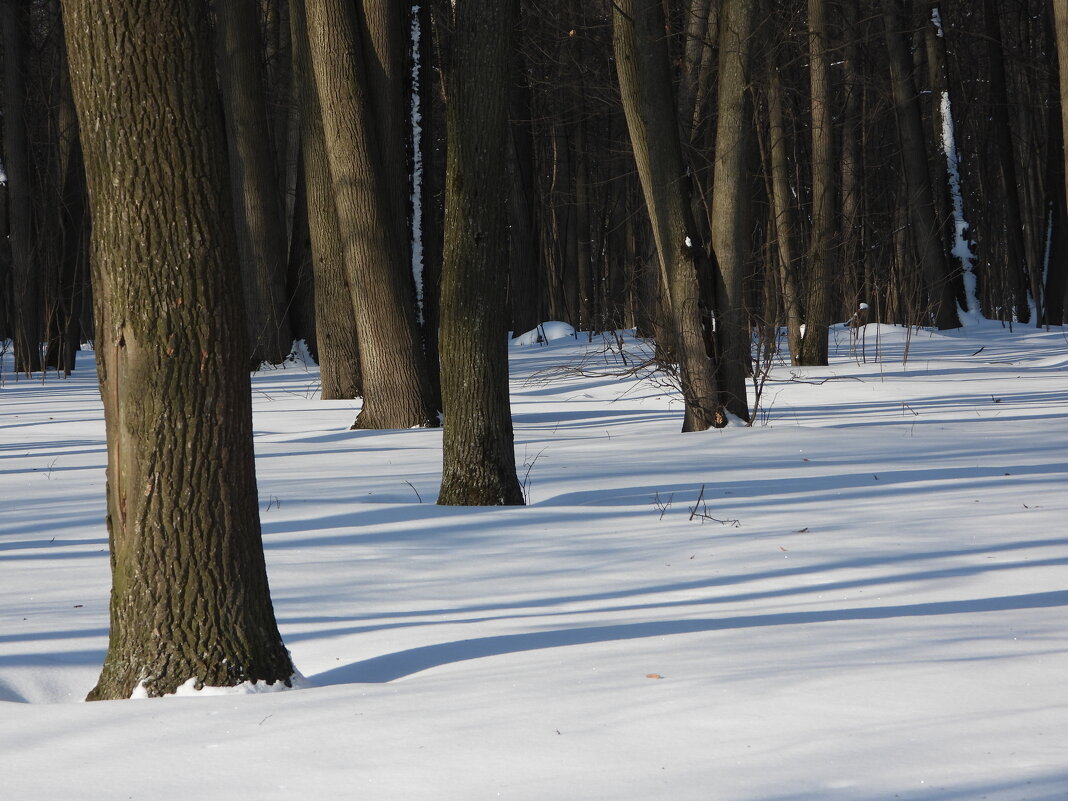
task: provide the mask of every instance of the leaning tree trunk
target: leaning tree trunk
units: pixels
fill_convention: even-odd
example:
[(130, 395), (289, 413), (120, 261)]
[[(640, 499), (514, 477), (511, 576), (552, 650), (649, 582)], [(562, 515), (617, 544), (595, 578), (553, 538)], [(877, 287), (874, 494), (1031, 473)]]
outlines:
[(747, 108), (747, 78), (750, 50), (751, 0), (728, 0), (723, 5), (720, 33), (718, 104), (711, 218), (712, 245), (719, 268), (717, 279), (717, 337), (719, 344), (718, 384), (723, 404), (727, 411), (744, 420), (750, 420), (745, 380), (751, 368), (751, 337), (744, 281), (750, 234), (747, 229), (749, 192), (746, 142), (752, 135)]
[[(276, 626), (268, 589), (259, 524), (245, 330), (233, 285), (239, 281), (226, 184), (225, 139), (217, 99), (206, 1), (182, 0), (148, 4), (127, 0), (64, 0), (63, 10), (93, 218), (93, 275), (97, 314), (97, 355), (108, 442), (107, 514), (113, 578), (110, 641), (102, 673), (89, 699), (126, 698), (139, 689), (152, 696), (174, 692), (182, 684), (225, 686), (249, 681), (288, 682), (294, 670)], [(167, 36), (145, 36), (144, 31), (167, 31)]]
[(516, 473), (509, 397), (506, 297), (508, 270), (500, 263), (507, 253), (508, 120), (507, 109), (511, 30), (518, 11), (518, 0), (458, 0), (452, 10), (452, 33), (446, 67), (448, 152), (445, 203), (445, 237), (441, 289), (441, 370), (444, 411), (443, 474), (438, 503), (453, 505), (520, 505), (524, 502)]
[(701, 307), (698, 270), (710, 270), (709, 260), (696, 232), (682, 155), (672, 90), (669, 56), (665, 42), (663, 11), (659, 0), (620, 0), (613, 13), (613, 42), (619, 83), (632, 146), (660, 260), (662, 283), (668, 298), (685, 407), (684, 431), (698, 431), (727, 423), (719, 399), (713, 367), (706, 348), (704, 311)]
[(250, 346), (249, 361), (253, 369), (262, 362), (281, 363), (291, 351), (292, 339), (286, 315), (287, 302), (285, 284), (288, 250), (286, 221), (266, 105), (266, 80), (260, 32), (258, 0), (228, 0), (216, 4), (215, 41), (229, 152), (230, 178)]
[(356, 23), (356, 9), (344, 0), (306, 0), (306, 23), (311, 69), (320, 103), (328, 160), (353, 299), (359, 343), (364, 405), (352, 427), (360, 429), (397, 429), (437, 425), (422, 342), (416, 322), (414, 292), (407, 244), (393, 210), (376, 120), (367, 53)]

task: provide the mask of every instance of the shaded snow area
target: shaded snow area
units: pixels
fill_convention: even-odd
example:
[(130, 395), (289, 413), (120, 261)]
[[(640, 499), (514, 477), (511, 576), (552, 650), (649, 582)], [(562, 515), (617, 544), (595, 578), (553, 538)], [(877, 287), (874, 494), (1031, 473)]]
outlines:
[(318, 401), (316, 369), (294, 364), (254, 376), (255, 431), (266, 555), (279, 624), (306, 683), (289, 692), (83, 703), (105, 655), (110, 581), (104, 525), (104, 426), (90, 359), (68, 380), (14, 380), (5, 362), (0, 400), (0, 797), (21, 801), (272, 799), (712, 801), (1042, 800), (1068, 798), (1068, 339), (1062, 331), (1008, 330), (985, 323), (945, 334), (869, 326), (856, 338), (834, 328), (830, 368), (773, 367), (755, 426), (682, 435), (679, 398), (657, 382), (552, 370), (584, 361), (587, 372), (617, 364), (598, 337), (511, 346), (517, 464), (530, 499), (528, 508), (438, 508), (441, 431), (348, 431), (359, 403)]

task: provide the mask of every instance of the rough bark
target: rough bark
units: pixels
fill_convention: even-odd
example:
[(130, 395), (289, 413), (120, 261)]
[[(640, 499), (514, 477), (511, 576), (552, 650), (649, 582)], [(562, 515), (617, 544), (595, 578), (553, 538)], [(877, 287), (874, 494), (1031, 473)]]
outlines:
[(718, 266), (716, 291), (718, 324), (716, 334), (719, 345), (718, 383), (723, 406), (731, 413), (744, 420), (750, 420), (745, 380), (751, 369), (751, 337), (744, 282), (749, 243), (748, 218), (749, 189), (747, 141), (752, 138), (746, 99), (752, 12), (750, 0), (726, 0), (721, 12), (715, 164), (712, 189), (711, 230), (712, 244)]
[(613, 42), (619, 83), (632, 146), (660, 260), (661, 277), (671, 315), (685, 407), (684, 431), (698, 431), (727, 423), (719, 399), (713, 367), (706, 348), (704, 311), (701, 307), (698, 270), (710, 270), (709, 261), (694, 224), (679, 137), (664, 30), (663, 10), (659, 0), (621, 0), (613, 10)]
[(343, 0), (307, 0), (305, 5), (310, 62), (320, 104), (327, 155), (353, 299), (359, 344), (365, 403), (352, 428), (393, 429), (437, 425), (437, 411), (433, 406), (422, 341), (417, 327), (407, 238), (399, 236), (401, 226), (391, 214), (392, 209), (376, 119), (381, 110), (375, 109), (366, 54), (367, 43), (361, 39), (355, 17), (356, 9)]
[(250, 346), (249, 363), (254, 369), (262, 362), (281, 363), (291, 351), (292, 339), (286, 315), (287, 301), (285, 283), (288, 249), (287, 230), (266, 102), (266, 81), (259, 20), (258, 0), (227, 0), (215, 4), (215, 40), (219, 82), (226, 125), (234, 216), (245, 301), (245, 313)]
[(507, 113), (511, 31), (518, 8), (518, 0), (458, 0), (453, 8), (449, 57), (446, 65), (448, 158), (446, 179), (444, 256), (441, 283), (441, 369), (444, 410), (443, 473), (438, 503), (452, 505), (522, 505), (523, 497), (516, 474), (509, 398), (506, 297), (508, 271), (499, 263), (507, 250), (506, 212), (508, 128)]
[(147, 5), (130, 0), (63, 0), (75, 101), (80, 123), (93, 222), (92, 266), (97, 312), (97, 359), (108, 441), (107, 514), (113, 580), (109, 650), (92, 699), (128, 698), (139, 686), (149, 695), (168, 694), (183, 684), (226, 686), (248, 681), (288, 682), (294, 670), (278, 632), (270, 600), (260, 535), (252, 437), (246, 334), (234, 287), (239, 279), (227, 191), (224, 130), (218, 106), (206, 2), (175, 0)]

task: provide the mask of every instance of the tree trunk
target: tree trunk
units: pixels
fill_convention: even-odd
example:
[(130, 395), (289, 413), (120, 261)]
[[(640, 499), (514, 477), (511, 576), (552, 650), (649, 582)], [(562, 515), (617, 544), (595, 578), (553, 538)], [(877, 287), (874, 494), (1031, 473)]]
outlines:
[(75, 100), (82, 133), (93, 224), (93, 274), (97, 313), (97, 358), (108, 440), (107, 516), (113, 577), (109, 651), (92, 699), (126, 698), (139, 689), (151, 696), (171, 693), (184, 684), (224, 686), (250, 681), (288, 682), (294, 671), (276, 625), (268, 590), (259, 525), (245, 328), (235, 293), (237, 252), (226, 192), (225, 137), (216, 94), (207, 3), (189, 0), (147, 5), (129, 0), (63, 0)]
[(706, 349), (705, 312), (701, 307), (698, 271), (711, 269), (703, 244), (698, 238), (691, 209), (686, 172), (682, 157), (664, 29), (663, 10), (659, 0), (621, 0), (613, 9), (613, 44), (620, 87), (634, 154), (660, 260), (661, 276), (672, 318), (685, 410), (683, 431), (698, 431), (727, 423), (720, 403), (713, 366)]
[(787, 337), (792, 364), (799, 365), (802, 352), (802, 312), (796, 274), (798, 268), (795, 255), (797, 232), (789, 175), (786, 134), (783, 110), (783, 95), (782, 80), (777, 65), (772, 62), (774, 51), (768, 55), (768, 105), (771, 184), (770, 192), (779, 278), (787, 329)]
[(437, 410), (433, 408), (422, 341), (416, 323), (415, 302), (407, 238), (399, 235), (402, 227), (395, 217), (388, 184), (389, 160), (379, 143), (382, 110), (374, 107), (371, 70), (355, 18), (356, 10), (344, 0), (306, 0), (307, 30), (311, 66), (321, 108), (327, 155), (355, 310), (365, 404), (352, 427), (359, 429), (398, 429), (436, 425)]
[(302, 110), (302, 154), (314, 283), (317, 353), (321, 379), (321, 396), (322, 400), (353, 399), (362, 394), (357, 333), (351, 289), (327, 156), (318, 94), (308, 60), (304, 10), (304, 0), (291, 0), (291, 22), (295, 33), (293, 43), (295, 87)]
[[(1056, 242), (1060, 243), (1060, 253), (1068, 252), (1068, 201), (1068, 169), (1065, 169), (1065, 161), (1068, 157), (1068, 4), (1055, 0), (1052, 4), (1055, 39), (1058, 56), (1059, 93), (1061, 122), (1060, 129), (1063, 148), (1060, 152), (1060, 173), (1063, 180), (1065, 193), (1054, 207), (1060, 211), (1054, 215), (1057, 237)], [(1064, 275), (1068, 269), (1064, 260), (1060, 260), (1056, 271), (1051, 261), (1050, 274), (1056, 274), (1057, 283), (1053, 287), (1047, 286), (1047, 299), (1054, 293), (1058, 297), (1051, 302), (1055, 304), (1050, 313), (1050, 323), (1058, 324), (1065, 321), (1065, 287), (1068, 283)], [(1053, 154), (1058, 153), (1057, 148), (1053, 148)]]
[(833, 113), (831, 101), (828, 49), (830, 45), (825, 0), (808, 0), (808, 29), (811, 99), (812, 199), (811, 223), (806, 290), (806, 325), (799, 365), (826, 365), (828, 361), (828, 332), (831, 316), (834, 249), (833, 245), (835, 202)]
[(887, 0), (884, 5), (885, 32), (905, 183), (908, 217), (927, 291), (930, 315), (938, 329), (943, 330), (960, 327), (957, 309), (957, 292), (954, 287), (961, 281), (951, 279), (947, 254), (938, 229), (932, 191), (921, 111), (911, 74), (912, 62), (903, 30), (903, 0)]
[(516, 474), (509, 397), (506, 298), (508, 271), (500, 265), (507, 252), (507, 219), (504, 200), (507, 189), (508, 97), (511, 30), (518, 11), (518, 0), (457, 0), (452, 9), (452, 34), (446, 63), (448, 160), (446, 183), (444, 257), (441, 284), (441, 368), (444, 410), (443, 473), (438, 503), (452, 505), (522, 505), (523, 497)]
[(258, 0), (227, 0), (214, 5), (216, 15), (215, 42), (229, 153), (230, 179), (250, 347), (249, 362), (253, 370), (262, 362), (281, 363), (291, 351), (292, 339), (286, 315), (287, 300), (285, 283), (288, 252), (286, 221), (267, 111), (263, 51), (260, 34)]
[(25, 78), (26, 72), (27, 21), (24, 16), (25, 6), (6, 1), (0, 3), (0, 21), (3, 31), (4, 79), (4, 117), (3, 124), (5, 167), (7, 175), (12, 286), (13, 328), (15, 371), (28, 374), (42, 370), (41, 343), (43, 329), (39, 280), (34, 265), (32, 230), (30, 178), (30, 154), (27, 135), (26, 94)]
[(1013, 136), (1008, 114), (1009, 101), (1000, 20), (1001, 11), (996, 0), (983, 0), (990, 74), (991, 112), (992, 133), (997, 142), (998, 174), (1001, 185), (997, 202), (1003, 213), (1004, 226), (998, 233), (1005, 237), (1008, 260), (1004, 268), (1009, 297), (1005, 299), (1013, 305), (1016, 319), (1020, 322), (1029, 322), (1030, 314), (1025, 278), (1030, 272), (1027, 262), (1027, 249), (1024, 242), (1023, 220), (1013, 145)]
[(752, 339), (745, 293), (745, 273), (749, 246), (748, 215), (748, 156), (746, 143), (752, 136), (746, 100), (752, 9), (750, 0), (726, 0), (721, 11), (720, 34), (718, 104), (711, 218), (712, 245), (719, 268), (716, 287), (718, 323), (716, 333), (719, 346), (718, 382), (722, 405), (731, 413), (746, 421), (750, 420), (745, 380), (751, 369)]

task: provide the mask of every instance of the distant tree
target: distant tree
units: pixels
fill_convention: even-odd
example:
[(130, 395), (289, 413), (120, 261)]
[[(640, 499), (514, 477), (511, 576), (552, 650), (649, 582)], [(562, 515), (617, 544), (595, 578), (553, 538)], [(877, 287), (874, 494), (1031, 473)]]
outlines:
[(939, 329), (959, 328), (956, 285), (961, 281), (951, 273), (945, 246), (938, 228), (927, 152), (928, 148), (918, 96), (912, 76), (913, 60), (906, 38), (905, 27), (905, 6), (903, 0), (886, 0), (883, 5), (884, 30), (888, 54), (893, 98), (897, 119), (901, 158), (907, 194), (905, 208), (924, 282), (931, 318)]
[[(1068, 265), (1068, 222), (1068, 169), (1064, 168), (1068, 156), (1068, 6), (1055, 0), (1052, 4), (1054, 30), (1059, 69), (1059, 92), (1061, 147), (1059, 163), (1059, 172), (1064, 184), (1064, 193), (1053, 206), (1056, 211), (1055, 223), (1059, 226), (1060, 261), (1058, 265), (1051, 265), (1052, 286), (1047, 285), (1047, 301), (1051, 306), (1049, 322), (1057, 325), (1065, 321), (1066, 296)], [(1054, 190), (1060, 193), (1061, 187)]]
[(207, 1), (175, 0), (148, 4), (127, 0), (63, 0), (75, 102), (81, 124), (93, 222), (93, 278), (95, 286), (98, 368), (108, 441), (107, 516), (113, 577), (109, 650), (91, 700), (126, 698), (139, 686), (152, 696), (170, 693), (183, 684), (226, 686), (249, 681), (288, 682), (294, 670), (278, 631), (270, 601), (260, 533), (252, 438), (247, 336), (239, 302), (237, 259), (226, 180), (225, 139), (214, 70)]
[(321, 396), (324, 400), (357, 398), (362, 394), (357, 335), (350, 278), (333, 189), (318, 94), (308, 59), (304, 0), (291, 0), (291, 19), (294, 31), (293, 48), (296, 98), (302, 109), (301, 153), (307, 202), (308, 230), (311, 244), (316, 330), (321, 381)]
[(448, 146), (445, 204), (444, 255), (441, 280), (441, 370), (444, 413), (443, 477), (438, 503), (453, 505), (522, 505), (523, 499), (516, 473), (509, 398), (506, 306), (508, 270), (502, 262), (507, 256), (508, 124), (511, 33), (518, 10), (518, 0), (457, 0), (439, 9), (440, 29), (447, 38), (444, 57)]
[(826, 365), (828, 361), (828, 327), (831, 321), (834, 289), (833, 249), (835, 201), (834, 139), (832, 125), (833, 110), (831, 100), (830, 71), (830, 42), (826, 0), (808, 0), (809, 75), (810, 79), (812, 200), (805, 311), (805, 329), (799, 365)]
[(0, 4), (0, 26), (3, 30), (4, 80), (4, 114), (3, 125), (5, 165), (7, 184), (11, 265), (12, 309), (16, 372), (31, 373), (42, 369), (41, 345), (43, 330), (39, 275), (34, 265), (32, 215), (32, 195), (30, 185), (30, 153), (27, 132), (27, 112), (26, 85), (29, 27), (26, 4), (3, 0)]

